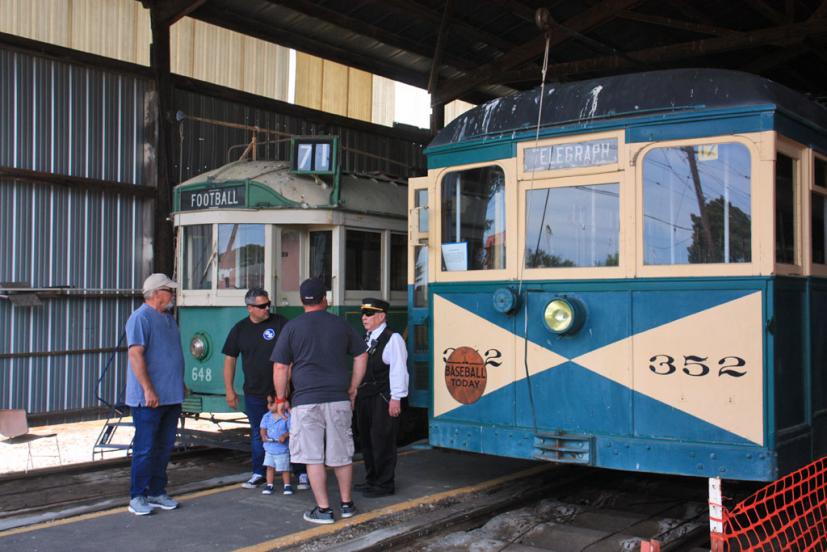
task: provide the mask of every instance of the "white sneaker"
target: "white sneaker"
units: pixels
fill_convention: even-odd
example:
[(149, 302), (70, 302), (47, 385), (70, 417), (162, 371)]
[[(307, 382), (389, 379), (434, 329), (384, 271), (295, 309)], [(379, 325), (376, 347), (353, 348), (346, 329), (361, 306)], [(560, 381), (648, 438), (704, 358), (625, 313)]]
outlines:
[(265, 476), (258, 474), (253, 474), (251, 478), (247, 481), (241, 484), (242, 487), (246, 489), (252, 489), (256, 488), (260, 485), (265, 482)]
[(299, 475), (297, 487), (295, 487), (299, 490), (306, 490), (310, 488), (309, 479), (307, 473), (303, 473)]

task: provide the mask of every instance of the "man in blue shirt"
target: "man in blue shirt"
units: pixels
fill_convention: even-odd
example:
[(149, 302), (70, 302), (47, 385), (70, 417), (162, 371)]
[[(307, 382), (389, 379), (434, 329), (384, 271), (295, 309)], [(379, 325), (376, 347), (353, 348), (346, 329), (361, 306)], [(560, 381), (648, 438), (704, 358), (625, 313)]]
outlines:
[(137, 515), (148, 515), (155, 508), (170, 510), (177, 508), (179, 504), (166, 494), (167, 467), (175, 440), (177, 424), (184, 396), (183, 372), (184, 362), (178, 327), (171, 313), (175, 289), (179, 285), (164, 274), (157, 273), (149, 276), (143, 284), (144, 303), (130, 315), (126, 325), (129, 369), (127, 373), (126, 404), (130, 407), (135, 428), (131, 472), (131, 482), (129, 511)]

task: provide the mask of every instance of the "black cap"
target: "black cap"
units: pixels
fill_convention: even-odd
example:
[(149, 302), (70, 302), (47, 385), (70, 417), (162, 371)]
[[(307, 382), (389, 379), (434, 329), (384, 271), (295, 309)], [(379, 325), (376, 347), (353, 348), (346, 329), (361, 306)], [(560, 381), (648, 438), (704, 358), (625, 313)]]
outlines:
[(389, 307), (389, 303), (383, 300), (375, 298), (364, 298), (362, 301), (361, 310), (366, 310), (370, 311), (387, 313)]
[(326, 293), (325, 285), (319, 278), (308, 278), (300, 284), (300, 296), (302, 303), (310, 305), (319, 303)]

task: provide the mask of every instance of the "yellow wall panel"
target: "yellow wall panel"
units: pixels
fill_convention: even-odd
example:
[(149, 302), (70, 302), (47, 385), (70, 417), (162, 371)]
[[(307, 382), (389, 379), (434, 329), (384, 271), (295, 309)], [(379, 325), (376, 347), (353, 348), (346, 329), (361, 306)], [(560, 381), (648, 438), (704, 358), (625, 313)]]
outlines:
[(194, 77), (194, 60), (195, 52), (194, 43), (195, 31), (194, 29), (196, 21), (192, 18), (184, 17), (170, 27), (171, 72), (190, 77)]
[(296, 104), (315, 109), (321, 109), (322, 105), (322, 85), (323, 81), (322, 74), (323, 59), (297, 51), (296, 56), (295, 101)]
[(251, 37), (243, 37), (242, 45), (243, 61), (241, 68), (242, 74), (241, 78), (243, 90), (256, 94), (286, 101), (288, 96), (289, 70), (289, 49)]
[(322, 110), (326, 112), (344, 116), (348, 115), (348, 67), (344, 65), (324, 59), (323, 66)]
[(68, 47), (70, 39), (70, 28), (66, 23), (68, 19), (70, 2), (66, 0), (61, 1), (49, 0), (0, 0), (0, 32), (16, 35), (31, 39), (55, 44)]
[(392, 126), (394, 122), (395, 112), (395, 88), (394, 81), (380, 76), (374, 75), (372, 79), (372, 115), (371, 119), (373, 123)]
[(371, 121), (372, 113), (372, 75), (367, 72), (352, 68), (349, 68), (348, 87), (348, 101), (347, 116), (351, 118), (367, 121)]
[(241, 89), (241, 35), (232, 31), (215, 26), (196, 22), (195, 27), (194, 52), (194, 78), (237, 89)]
[(80, 50), (133, 63), (149, 64), (149, 12), (141, 7), (140, 3), (128, 0), (69, 0), (71, 37), (69, 47)]

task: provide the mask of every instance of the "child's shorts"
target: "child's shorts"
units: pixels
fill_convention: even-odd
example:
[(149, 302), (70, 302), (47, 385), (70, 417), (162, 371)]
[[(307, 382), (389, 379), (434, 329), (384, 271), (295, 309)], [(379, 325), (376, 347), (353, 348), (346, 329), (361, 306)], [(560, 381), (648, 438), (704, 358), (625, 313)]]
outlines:
[(289, 453), (273, 454), (269, 452), (265, 452), (264, 466), (274, 468), (278, 472), (291, 472), (290, 461), (290, 457)]

